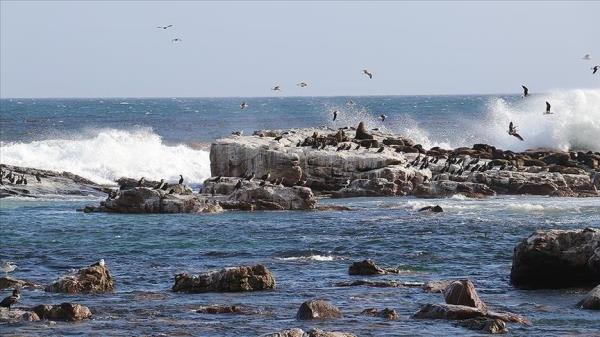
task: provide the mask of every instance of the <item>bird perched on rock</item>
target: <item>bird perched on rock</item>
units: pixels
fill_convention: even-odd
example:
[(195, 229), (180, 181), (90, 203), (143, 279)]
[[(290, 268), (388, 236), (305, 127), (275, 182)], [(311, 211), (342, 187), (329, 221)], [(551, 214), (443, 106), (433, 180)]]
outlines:
[(161, 179), (160, 183), (154, 188), (157, 190), (163, 189), (165, 185), (164, 179)]
[(246, 176), (245, 179), (249, 181), (251, 181), (255, 178), (255, 174), (253, 171), (251, 174)]
[(546, 110), (544, 114), (552, 114), (551, 110), (551, 106), (549, 102), (548, 101), (544, 102), (546, 103)]
[(271, 175), (269, 170), (266, 174), (261, 177), (261, 180), (268, 181)]
[(373, 75), (369, 70), (365, 69), (364, 68), (362, 72), (371, 79), (372, 79)]
[(8, 261), (3, 261), (1, 262), (0, 263), (0, 271), (5, 272), (3, 273), (7, 274), (13, 271), (17, 268), (17, 265), (12, 262)]
[(42, 182), (40, 177), (39, 173), (36, 172), (35, 175), (35, 177), (38, 183), (41, 183)]
[(145, 179), (146, 178), (142, 177), (141, 178), (138, 182), (138, 187), (144, 186), (142, 185), (145, 183)]
[(12, 293), (12, 295), (5, 298), (0, 302), (0, 307), (4, 307), (9, 309), (10, 311), (10, 307), (16, 303), (20, 298), (20, 292), (18, 288), (15, 288)]
[(240, 179), (237, 183), (234, 188), (234, 190), (237, 190), (241, 188), (242, 187), (242, 183), (243, 179)]
[(526, 86), (522, 85), (523, 92), (523, 96), (522, 97), (524, 98), (528, 96), (529, 94), (529, 90)]
[(385, 147), (383, 146), (381, 146), (377, 151), (377, 153), (380, 153), (384, 151)]
[(184, 180), (184, 179), (180, 173), (180, 178), (178, 182), (178, 184), (183, 184)]

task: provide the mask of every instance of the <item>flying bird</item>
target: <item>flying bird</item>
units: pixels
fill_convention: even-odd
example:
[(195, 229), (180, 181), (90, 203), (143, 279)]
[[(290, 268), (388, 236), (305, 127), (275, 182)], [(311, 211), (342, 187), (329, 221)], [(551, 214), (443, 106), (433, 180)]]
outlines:
[(380, 118), (383, 123), (387, 117), (385, 114), (382, 114), (378, 117)]
[(272, 88), (271, 89), (271, 90), (276, 91), (281, 91), (281, 87), (278, 85), (277, 85)]
[(523, 96), (524, 98), (528, 96), (529, 94), (529, 92), (528, 94), (529, 90), (526, 86), (522, 85), (523, 92)]
[(552, 114), (551, 109), (551, 105), (548, 101), (544, 102), (546, 103), (546, 110), (544, 114)]
[(591, 56), (590, 54), (586, 54), (581, 58), (584, 60), (591, 60)]
[(365, 69), (363, 69), (362, 72), (366, 75), (371, 79), (372, 79), (373, 75), (369, 70)]
[(248, 104), (246, 102), (242, 102), (240, 105), (240, 107), (242, 110), (248, 107)]
[(173, 26), (171, 23), (170, 25), (164, 26), (159, 26), (156, 28), (165, 30)]
[(592, 75), (593, 74), (597, 74), (596, 73), (600, 67), (600, 66), (597, 65), (591, 68), (593, 71)]
[(180, 42), (183, 40), (180, 38), (173, 38), (171, 41), (171, 42), (176, 43)]
[(514, 126), (512, 120), (509, 124), (509, 127), (508, 134), (517, 138), (522, 141), (524, 140), (517, 132), (517, 128)]
[(301, 87), (305, 87), (309, 85), (305, 82), (303, 81), (296, 84)]
[(243, 130), (239, 131), (234, 131), (230, 134), (238, 136), (242, 136), (243, 132)]
[(335, 121), (337, 119), (338, 111), (339, 110), (334, 110), (333, 113), (333, 121)]

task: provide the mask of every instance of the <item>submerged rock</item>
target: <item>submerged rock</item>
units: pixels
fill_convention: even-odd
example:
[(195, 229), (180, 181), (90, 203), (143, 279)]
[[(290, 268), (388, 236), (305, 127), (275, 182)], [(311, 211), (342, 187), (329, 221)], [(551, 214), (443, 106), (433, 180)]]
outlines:
[(513, 285), (520, 288), (560, 288), (600, 283), (600, 229), (587, 228), (582, 230), (556, 230), (538, 231), (522, 241), (514, 247), (513, 261), (510, 278)]
[(440, 280), (438, 281), (429, 281), (425, 283), (422, 287), (422, 288), (425, 292), (436, 293), (443, 293), (444, 291), (453, 281), (449, 280)]
[(436, 213), (443, 212), (443, 208), (441, 206), (437, 205), (433, 206), (427, 206), (423, 207), (418, 210), (419, 212), (428, 211)]
[(294, 329), (290, 329), (282, 330), (277, 332), (264, 335), (262, 336), (265, 337), (306, 337), (305, 333), (302, 329), (296, 328), (292, 328)]
[(600, 285), (598, 285), (587, 294), (581, 301), (577, 303), (577, 306), (583, 308), (583, 309), (600, 310)]
[(378, 317), (390, 320), (396, 320), (400, 317), (396, 310), (388, 308), (384, 308), (383, 310), (379, 310), (375, 308), (370, 308), (362, 311), (361, 314), (369, 316)]
[(13, 308), (9, 309), (4, 307), (0, 307), (0, 322), (13, 323), (32, 321), (39, 321), (40, 318), (35, 312)]
[(439, 304), (424, 304), (419, 311), (412, 316), (413, 318), (420, 319), (437, 319), (460, 320), (484, 316), (485, 315), (480, 309), (473, 307), (461, 305), (446, 304), (437, 303)]
[(9, 276), (4, 276), (0, 277), (0, 290), (6, 289), (9, 288), (36, 288), (40, 286), (31, 282), (14, 278)]
[(213, 305), (209, 306), (205, 306), (201, 307), (196, 310), (197, 313), (212, 314), (239, 314), (248, 313), (248, 312), (245, 308), (238, 306), (233, 305), (231, 306), (216, 305)]
[(508, 332), (505, 322), (499, 319), (495, 319), (486, 317), (478, 317), (469, 319), (457, 321), (456, 325), (464, 327), (468, 329), (480, 331), (490, 334), (499, 334)]
[(349, 267), (348, 274), (351, 275), (376, 275), (395, 274), (399, 273), (399, 269), (382, 268), (376, 265), (374, 261), (367, 259), (359, 262), (355, 262)]
[(387, 287), (420, 287), (424, 284), (420, 282), (400, 282), (391, 280), (385, 281), (360, 280), (359, 280), (351, 281), (338, 282), (334, 284), (335, 286), (342, 287), (359, 286), (378, 287), (382, 288)]
[(331, 332), (318, 329), (312, 329), (306, 332), (304, 330), (297, 328), (289, 329), (265, 335), (262, 337), (358, 337), (355, 335), (347, 332), (331, 331)]
[(195, 276), (186, 274), (179, 274), (175, 276), (175, 283), (171, 289), (176, 292), (200, 293), (209, 292), (233, 292), (256, 291), (271, 289), (275, 289), (275, 280), (272, 274), (266, 266), (259, 264), (252, 266), (243, 266), (226, 268), (216, 271), (205, 272)]
[(103, 260), (101, 261), (79, 270), (76, 273), (67, 275), (62, 277), (46, 287), (45, 291), (50, 292), (71, 293), (69, 294), (80, 293), (101, 293), (112, 292), (114, 289), (114, 282), (110, 273)]
[(340, 310), (329, 302), (325, 300), (318, 299), (316, 300), (310, 300), (303, 303), (302, 304), (299, 309), (296, 316), (298, 320), (326, 319), (341, 318), (342, 314)]

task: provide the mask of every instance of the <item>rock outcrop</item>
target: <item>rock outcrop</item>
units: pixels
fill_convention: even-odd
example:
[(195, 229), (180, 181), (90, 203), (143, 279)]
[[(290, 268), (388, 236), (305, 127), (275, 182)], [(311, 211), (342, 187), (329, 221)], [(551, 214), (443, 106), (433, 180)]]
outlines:
[(457, 325), (472, 330), (480, 331), (485, 333), (492, 334), (498, 334), (507, 333), (506, 323), (499, 319), (495, 319), (487, 317), (477, 317), (456, 322)]
[(179, 274), (175, 276), (175, 283), (171, 289), (175, 292), (200, 293), (209, 292), (238, 292), (266, 290), (275, 288), (275, 280), (272, 274), (266, 266), (258, 264), (253, 266), (243, 266), (226, 268), (216, 271), (205, 272), (195, 276), (187, 274)]
[(78, 321), (91, 318), (92, 314), (88, 307), (73, 303), (63, 303), (59, 305), (39, 305), (32, 308), (31, 311), (35, 313), (40, 319), (56, 320), (65, 321)]
[(1, 277), (0, 278), (0, 290), (1, 290), (9, 288), (28, 288), (32, 289), (40, 286), (31, 282), (14, 278), (9, 276), (3, 276)]
[(487, 312), (487, 308), (484, 302), (480, 299), (478, 294), (472, 281), (464, 279), (466, 280), (458, 280), (451, 283), (445, 288), (443, 292), (445, 301), (447, 304), (460, 305), (468, 306), (477, 308), (484, 313)]
[[(3, 174), (0, 186), (0, 198), (12, 196), (30, 197), (35, 198), (40, 197), (61, 195), (80, 196), (103, 196), (109, 189), (77, 175), (67, 172), (60, 172), (8, 165), (0, 164), (0, 169)], [(25, 178), (26, 184), (22, 183), (18, 184), (19, 178)], [(12, 181), (5, 176), (10, 175), (15, 177)], [(36, 176), (41, 180), (38, 182)]]
[(375, 308), (370, 308), (362, 311), (361, 314), (369, 316), (377, 317), (386, 319), (391, 320), (396, 320), (400, 317), (398, 313), (394, 309), (386, 308), (379, 310)]
[(483, 312), (477, 308), (468, 306), (461, 305), (443, 304), (440, 303), (436, 304), (424, 304), (419, 311), (413, 315), (413, 318), (420, 319), (437, 319), (460, 320), (484, 316)]
[(292, 329), (288, 329), (273, 333), (262, 336), (265, 337), (358, 337), (354, 334), (345, 332), (333, 331), (324, 331), (316, 328), (305, 332), (304, 330), (297, 328)]
[(577, 306), (582, 308), (585, 309), (596, 310), (600, 310), (600, 285), (598, 285), (587, 294), (581, 301), (577, 303)]
[(367, 259), (359, 262), (355, 262), (349, 267), (348, 274), (351, 275), (376, 275), (395, 274), (400, 273), (398, 269), (387, 268), (383, 268), (375, 264), (375, 262), (371, 260)]
[(342, 314), (340, 310), (336, 307), (327, 301), (320, 299), (315, 300), (310, 300), (303, 303), (300, 307), (297, 313), (296, 318), (300, 320), (325, 319), (330, 319), (341, 318)]
[(520, 288), (560, 288), (576, 286), (594, 285), (600, 283), (600, 229), (587, 228), (582, 230), (556, 230), (538, 231), (516, 245), (514, 252), (510, 278), (513, 285)]
[(46, 287), (45, 291), (49, 292), (70, 293), (68, 294), (83, 293), (101, 293), (112, 292), (114, 289), (114, 282), (110, 273), (103, 260), (84, 268), (78, 270), (76, 273), (63, 276)]

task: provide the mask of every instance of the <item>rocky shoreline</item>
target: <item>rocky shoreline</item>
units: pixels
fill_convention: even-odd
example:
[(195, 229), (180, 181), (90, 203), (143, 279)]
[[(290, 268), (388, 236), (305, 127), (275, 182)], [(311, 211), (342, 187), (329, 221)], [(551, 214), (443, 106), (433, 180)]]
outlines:
[(156, 188), (161, 182), (144, 180), (140, 185), (137, 178), (120, 178), (118, 190), (96, 184), (84, 178), (65, 172), (61, 173), (1, 164), (2, 172), (27, 177), (28, 184), (13, 184), (5, 178), (0, 188), (0, 196), (88, 195), (98, 196), (107, 193), (109, 197), (98, 206), (84, 207), (85, 212), (150, 213), (213, 213), (231, 209), (240, 210), (305, 210), (318, 209), (317, 197), (342, 198), (368, 196), (413, 196), (421, 198), (440, 198), (461, 195), (471, 198), (484, 198), (499, 195), (516, 195), (523, 194), (559, 197), (600, 197), (600, 153), (577, 151), (563, 152), (539, 149), (525, 151), (520, 153), (502, 150), (486, 144), (475, 144), (472, 148), (442, 149), (437, 147), (427, 150), (408, 138), (376, 130), (366, 131), (362, 123), (357, 127), (347, 127), (336, 130), (325, 128), (312, 128), (285, 130), (260, 130), (249, 136), (233, 135), (227, 138), (217, 140), (210, 146), (211, 178), (204, 181), (200, 191), (195, 192), (183, 184), (165, 184), (168, 188)]

